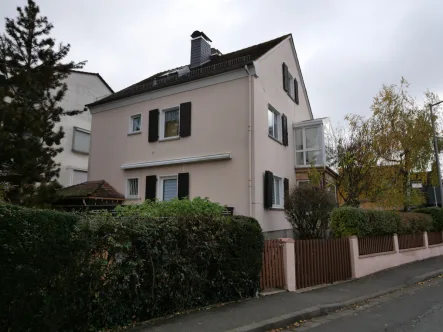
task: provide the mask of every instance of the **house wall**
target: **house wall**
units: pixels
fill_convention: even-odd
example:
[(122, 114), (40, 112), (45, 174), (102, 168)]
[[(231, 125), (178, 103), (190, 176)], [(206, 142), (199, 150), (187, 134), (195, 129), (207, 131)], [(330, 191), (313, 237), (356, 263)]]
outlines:
[[(74, 127), (78, 127), (83, 129), (90, 130), (91, 126), (91, 115), (89, 111), (73, 116), (63, 116), (59, 125), (63, 127), (66, 136), (62, 139), (61, 144), (63, 151), (54, 158), (56, 162), (61, 163), (59, 181), (62, 186), (68, 186), (72, 185), (73, 175), (73, 169), (84, 170), (88, 170), (88, 155), (72, 151), (72, 144)], [(68, 88), (65, 96), (61, 104), (65, 111), (72, 110), (82, 110), (86, 104), (93, 102), (96, 98), (103, 97), (111, 92), (102, 81), (95, 75), (72, 72), (66, 81)]]
[[(311, 119), (308, 103), (303, 87), (299, 69), (290, 39), (286, 39), (266, 54), (255, 63), (257, 76), (253, 81), (254, 105), (254, 130), (253, 134), (254, 156), (253, 214), (260, 222), (264, 232), (268, 232), (268, 238), (286, 237), (291, 235), (291, 225), (287, 222), (283, 210), (268, 210), (264, 208), (264, 173), (267, 169), (279, 177), (288, 178), (290, 187), (296, 185), (295, 164), (295, 150), (294, 135), (292, 124), (301, 121)], [(268, 136), (268, 104), (270, 104), (279, 112), (286, 115), (288, 119), (288, 137), (289, 145), (285, 147)], [(299, 106), (294, 102), (283, 89), (282, 63), (285, 62), (291, 75), (297, 79), (299, 86)]]
[[(190, 172), (189, 198), (201, 196), (234, 208), (234, 214), (249, 214), (248, 181), (248, 79), (243, 71), (240, 77), (221, 83), (215, 78), (210, 78), (214, 84), (176, 93), (179, 87), (168, 88), (150, 95), (159, 97), (115, 108), (111, 104), (107, 106), (108, 110), (96, 113), (97, 108), (92, 108), (92, 130), (89, 171), (89, 180), (99, 180), (104, 179), (120, 193), (125, 194), (127, 178), (139, 177), (139, 198), (135, 200), (127, 200), (125, 204), (141, 203), (145, 196), (145, 177), (149, 175), (165, 176), (184, 172)], [(191, 119), (191, 136), (169, 141), (148, 142), (148, 118), (150, 110), (169, 108), (187, 102), (192, 102)], [(215, 154), (231, 153), (233, 159), (229, 160), (122, 170), (122, 164), (151, 161), (158, 161)], [(130, 117), (135, 114), (142, 114), (141, 134), (128, 135)], [(168, 96), (168, 91), (173, 91)]]

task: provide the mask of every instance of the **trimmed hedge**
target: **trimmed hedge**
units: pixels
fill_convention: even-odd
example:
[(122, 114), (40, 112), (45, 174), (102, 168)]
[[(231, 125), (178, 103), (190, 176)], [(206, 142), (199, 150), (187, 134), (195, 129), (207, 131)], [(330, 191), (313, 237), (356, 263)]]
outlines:
[(428, 207), (424, 208), (416, 209), (415, 212), (417, 212), (431, 215), (432, 219), (432, 231), (436, 232), (441, 231), (443, 231), (443, 210), (442, 208), (434, 207)]
[(360, 237), (370, 236), (391, 235), (395, 233), (400, 234), (414, 234), (431, 230), (432, 228), (432, 220), (427, 215), (420, 213), (402, 213), (391, 211), (367, 210), (359, 208), (349, 207), (341, 207), (334, 210), (331, 215), (331, 226), (334, 236), (339, 237), (345, 237), (353, 235)]
[(91, 331), (167, 315), (193, 308), (253, 296), (258, 289), (264, 239), (261, 228), (254, 219), (243, 217), (183, 217), (146, 219), (138, 216), (114, 217), (109, 214), (90, 216), (80, 216), (58, 212), (27, 209), (0, 204), (0, 226), (1, 290), (7, 290), (0, 303), (0, 326), (2, 330), (18, 331), (27, 330), (58, 331)]

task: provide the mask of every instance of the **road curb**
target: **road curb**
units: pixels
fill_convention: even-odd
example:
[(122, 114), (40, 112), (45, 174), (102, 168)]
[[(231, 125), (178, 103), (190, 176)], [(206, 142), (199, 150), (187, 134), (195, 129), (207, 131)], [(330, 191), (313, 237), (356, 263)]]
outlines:
[(311, 307), (306, 309), (290, 313), (237, 328), (226, 331), (227, 332), (265, 332), (272, 329), (283, 328), (298, 321), (310, 319), (326, 315), (337, 310), (374, 298), (394, 292), (406, 287), (428, 280), (443, 274), (443, 269), (433, 271), (423, 274), (410, 279), (405, 283), (398, 286), (387, 289), (341, 302)]

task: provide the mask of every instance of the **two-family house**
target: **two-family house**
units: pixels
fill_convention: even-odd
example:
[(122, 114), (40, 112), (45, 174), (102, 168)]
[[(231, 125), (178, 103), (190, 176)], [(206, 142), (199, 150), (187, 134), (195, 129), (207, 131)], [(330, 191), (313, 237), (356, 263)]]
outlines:
[(206, 197), (234, 209), (234, 213), (256, 217), (268, 238), (292, 236), (292, 230), (284, 215), (284, 200), (290, 186), (296, 185), (297, 173), (303, 179), (311, 165), (326, 168), (330, 174), (335, 173), (326, 167), (327, 155), (324, 120), (314, 120), (302, 74), (291, 34), (237, 51), (225, 54), (210, 46), (211, 40), (204, 32), (196, 31), (191, 35), (190, 64), (159, 73), (109, 96), (88, 105), (92, 115), (92, 131), (88, 180), (105, 180), (126, 198), (125, 204), (140, 203), (147, 199), (168, 200), (175, 197)]

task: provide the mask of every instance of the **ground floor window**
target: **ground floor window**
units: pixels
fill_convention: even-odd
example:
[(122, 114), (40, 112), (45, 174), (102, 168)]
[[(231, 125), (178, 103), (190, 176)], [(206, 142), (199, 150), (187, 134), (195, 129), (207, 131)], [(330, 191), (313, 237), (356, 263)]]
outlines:
[(138, 187), (139, 183), (139, 179), (137, 178), (130, 178), (128, 179), (127, 180), (127, 195), (126, 193), (127, 198), (138, 198), (139, 191)]
[(168, 201), (178, 197), (178, 177), (176, 176), (166, 176), (164, 177), (160, 177), (160, 188), (159, 192), (160, 196), (159, 199), (164, 201)]
[(275, 176), (273, 178), (272, 199), (272, 207), (275, 208), (283, 208), (284, 196), (283, 179), (279, 177)]

